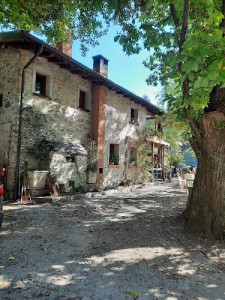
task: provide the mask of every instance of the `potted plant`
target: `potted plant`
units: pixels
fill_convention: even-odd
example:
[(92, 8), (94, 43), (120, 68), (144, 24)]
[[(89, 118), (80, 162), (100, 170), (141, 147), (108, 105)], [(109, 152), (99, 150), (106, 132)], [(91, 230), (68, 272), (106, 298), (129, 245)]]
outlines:
[(119, 165), (119, 155), (118, 154), (113, 156), (113, 160), (115, 165)]
[(89, 163), (87, 167), (87, 171), (93, 172), (97, 172), (97, 162), (95, 161), (96, 162)]
[(114, 165), (114, 155), (110, 155), (109, 160), (109, 165)]
[(87, 183), (96, 183), (97, 177), (97, 162), (95, 161), (96, 162), (89, 163), (87, 167), (87, 174), (86, 172), (87, 178)]
[(131, 166), (136, 166), (137, 164), (137, 160), (134, 158), (130, 158), (130, 162), (129, 162)]

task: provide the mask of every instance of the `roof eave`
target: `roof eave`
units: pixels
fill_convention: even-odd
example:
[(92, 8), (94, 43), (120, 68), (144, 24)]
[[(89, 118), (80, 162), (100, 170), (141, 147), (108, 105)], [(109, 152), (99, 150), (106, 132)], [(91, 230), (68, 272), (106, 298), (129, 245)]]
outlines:
[[(148, 112), (157, 115), (163, 115), (164, 113), (159, 108), (142, 98), (138, 96), (108, 79), (104, 77), (98, 73), (87, 67), (53, 47), (43, 41), (39, 39), (27, 32), (23, 31), (14, 31), (10, 32), (4, 32), (0, 34), (0, 44), (10, 44), (15, 47), (21, 42), (23, 44), (28, 43), (32, 45), (35, 49), (42, 45), (46, 53), (51, 53), (52, 57), (46, 57), (50, 62), (52, 58), (53, 62), (58, 59), (58, 62), (60, 66), (60, 59), (62, 59), (61, 67), (67, 69), (73, 73), (78, 74), (91, 80), (95, 83), (107, 86), (109, 89), (114, 90), (118, 93), (141, 105), (145, 107)], [(42, 56), (44, 56), (44, 52), (42, 52)]]

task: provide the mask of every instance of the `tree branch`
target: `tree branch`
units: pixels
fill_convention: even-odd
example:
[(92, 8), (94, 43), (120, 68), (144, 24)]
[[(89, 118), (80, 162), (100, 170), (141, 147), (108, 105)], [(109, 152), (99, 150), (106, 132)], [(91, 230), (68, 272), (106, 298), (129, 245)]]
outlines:
[[(187, 108), (184, 108), (185, 115), (189, 123), (191, 128), (195, 135), (196, 141), (196, 143), (200, 146), (198, 147), (202, 147), (203, 140), (201, 134), (200, 128), (199, 127), (198, 122), (197, 122), (193, 119), (189, 113)], [(189, 95), (189, 85), (190, 83), (188, 77), (186, 77), (183, 82), (183, 103), (185, 99), (188, 99)]]
[[(170, 3), (170, 10), (173, 21), (176, 29), (179, 28), (180, 28), (180, 21), (178, 16), (177, 15), (177, 14), (174, 3), (172, 3), (174, 2)], [(179, 45), (180, 41), (179, 43), (179, 37), (177, 33), (176, 37), (178, 45)]]
[(223, 0), (222, 5), (222, 11), (221, 11), (223, 15), (223, 18), (220, 26), (221, 28), (225, 28), (225, 0)]
[(174, 22), (176, 28), (180, 27), (180, 22), (175, 9), (174, 3), (170, 3), (170, 9), (172, 18)]
[(181, 34), (180, 45), (179, 43), (180, 52), (182, 51), (184, 42), (185, 42), (186, 38), (188, 24), (188, 20), (190, 7), (190, 2), (189, 0), (185, 0), (184, 2), (183, 19)]
[[(188, 26), (188, 20), (190, 7), (190, 3), (189, 0), (184, 0), (183, 20), (182, 25), (180, 36), (180, 42), (178, 38), (179, 50), (180, 54), (182, 52), (184, 43), (186, 39), (187, 30)], [(195, 136), (196, 142), (200, 148), (201, 147), (202, 147), (203, 140), (202, 138), (200, 129), (198, 123), (193, 119), (189, 113), (187, 108), (184, 108), (185, 115), (193, 132)], [(181, 26), (180, 22), (175, 9), (174, 2), (170, 3), (170, 9), (172, 18), (174, 22), (175, 27), (178, 28)], [(187, 76), (184, 80), (183, 85), (183, 101), (189, 97), (189, 80)], [(178, 67), (180, 67), (179, 68), (181, 72), (181, 62)]]
[(201, 146), (202, 148), (203, 143), (203, 139), (202, 138), (200, 129), (198, 123), (192, 118), (187, 109), (188, 108), (184, 108), (184, 111), (187, 119), (191, 128), (194, 133), (196, 141), (196, 142), (200, 148)]

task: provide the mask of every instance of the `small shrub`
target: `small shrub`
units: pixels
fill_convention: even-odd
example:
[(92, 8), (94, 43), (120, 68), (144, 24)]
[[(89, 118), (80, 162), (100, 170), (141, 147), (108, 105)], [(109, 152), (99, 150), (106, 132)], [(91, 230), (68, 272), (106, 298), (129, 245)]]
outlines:
[(93, 172), (97, 172), (97, 162), (93, 162), (89, 164), (88, 163), (87, 170)]

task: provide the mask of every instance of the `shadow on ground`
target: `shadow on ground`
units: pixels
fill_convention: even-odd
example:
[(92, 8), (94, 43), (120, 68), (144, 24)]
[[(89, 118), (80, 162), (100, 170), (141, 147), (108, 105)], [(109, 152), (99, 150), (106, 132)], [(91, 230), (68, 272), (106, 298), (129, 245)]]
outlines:
[(224, 299), (225, 270), (224, 245), (218, 243), (214, 244), (198, 239), (186, 231), (184, 225), (177, 217), (184, 209), (187, 198), (185, 193), (179, 192), (177, 188), (162, 184), (151, 188), (135, 189), (131, 192), (119, 192), (90, 194), (75, 200), (70, 198), (56, 202), (52, 204), (8, 207), (5, 210), (5, 221), (1, 230), (0, 293), (0, 299), (28, 299), (32, 298), (47, 299), (92, 299), (96, 300), (117, 299), (136, 299), (127, 292), (136, 291), (141, 299)]

